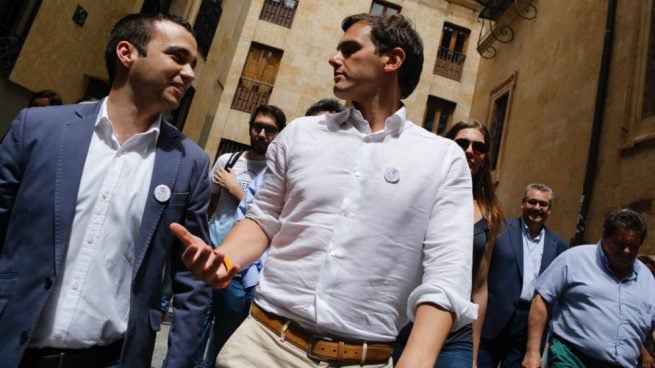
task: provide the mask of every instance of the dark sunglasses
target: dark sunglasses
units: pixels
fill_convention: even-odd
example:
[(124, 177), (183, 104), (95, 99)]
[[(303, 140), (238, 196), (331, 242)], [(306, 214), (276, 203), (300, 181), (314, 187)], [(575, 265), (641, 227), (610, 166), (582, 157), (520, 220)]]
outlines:
[(278, 133), (278, 128), (274, 126), (269, 125), (255, 122), (252, 126), (252, 128), (258, 135), (262, 130), (263, 129), (264, 130), (266, 135), (273, 135)]
[(463, 138), (458, 138), (460, 139), (455, 139), (455, 141), (465, 152), (472, 144), (473, 152), (480, 155), (482, 154), (486, 154), (489, 150), (489, 148), (485, 143), (477, 141), (471, 141), (467, 139)]

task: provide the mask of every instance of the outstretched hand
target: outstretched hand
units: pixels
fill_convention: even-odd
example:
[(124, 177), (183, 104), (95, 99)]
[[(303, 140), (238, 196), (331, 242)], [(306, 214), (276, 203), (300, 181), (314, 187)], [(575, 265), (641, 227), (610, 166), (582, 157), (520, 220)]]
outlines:
[(240, 269), (239, 265), (232, 265), (231, 269), (227, 272), (224, 262), (225, 254), (217, 249), (213, 249), (200, 238), (192, 234), (183, 226), (177, 223), (171, 223), (170, 228), (171, 232), (183, 243), (186, 248), (182, 255), (183, 262), (193, 275), (193, 276), (215, 288), (223, 288), (227, 286), (232, 278), (238, 273)]

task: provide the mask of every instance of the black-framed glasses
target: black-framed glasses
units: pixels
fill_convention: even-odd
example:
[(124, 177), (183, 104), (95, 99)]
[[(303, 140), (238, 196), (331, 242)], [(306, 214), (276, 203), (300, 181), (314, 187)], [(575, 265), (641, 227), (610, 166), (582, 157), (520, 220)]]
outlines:
[(254, 122), (252, 126), (252, 128), (255, 132), (256, 134), (260, 134), (261, 131), (264, 130), (266, 135), (270, 136), (273, 135), (277, 134), (279, 131), (277, 127), (266, 124), (255, 122)]
[(454, 140), (465, 152), (472, 144), (472, 148), (474, 153), (479, 155), (486, 154), (489, 150), (489, 148), (485, 143), (477, 141), (472, 141), (468, 139), (464, 138), (459, 138)]

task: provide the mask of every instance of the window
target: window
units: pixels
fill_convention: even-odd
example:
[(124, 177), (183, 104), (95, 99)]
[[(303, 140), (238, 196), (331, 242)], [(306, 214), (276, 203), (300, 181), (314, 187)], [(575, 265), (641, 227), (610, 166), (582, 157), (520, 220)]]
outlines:
[(468, 43), (468, 39), (470, 34), (470, 30), (450, 23), (445, 23), (443, 29), (441, 43), (437, 53), (437, 57), (433, 73), (455, 80), (460, 81), (464, 64), (466, 57), (465, 51)]
[(298, 6), (298, 0), (265, 0), (260, 15), (260, 19), (288, 28), (291, 28), (297, 6)]
[(642, 110), (641, 117), (643, 119), (655, 115), (655, 15), (655, 1), (650, 10), (650, 20), (648, 42), (646, 50), (647, 50), (645, 70), (645, 78), (643, 92)]
[(491, 137), (490, 147), (491, 161), (491, 169), (495, 170), (500, 167), (501, 157), (502, 153), (501, 149), (504, 131), (509, 119), (510, 107), (511, 99), (516, 79), (516, 72), (510, 78), (505, 81), (491, 93), (491, 99), (490, 114), (488, 120), (490, 124), (489, 128)]
[(217, 29), (222, 12), (222, 0), (202, 0), (194, 26), (199, 51), (206, 59), (212, 42)]
[(28, 34), (33, 21), (40, 6), (42, 0), (20, 0), (16, 1), (2, 1), (0, 8), (0, 73), (6, 76), (10, 74), (18, 57), (24, 41)]
[(140, 13), (168, 13), (171, 6), (172, 0), (145, 0), (142, 5)]
[(631, 14), (627, 15), (625, 19), (634, 19), (636, 32), (631, 32), (632, 37), (625, 37), (633, 56), (627, 59), (625, 63), (621, 64), (620, 69), (633, 71), (628, 76), (626, 93), (627, 99), (624, 111), (624, 123), (620, 148), (625, 149), (631, 149), (643, 142), (655, 140), (655, 85), (655, 58), (655, 0), (639, 1), (637, 6), (630, 8)]
[(369, 10), (370, 15), (384, 15), (388, 16), (400, 13), (401, 7), (397, 5), (381, 1), (373, 1), (371, 7), (370, 12)]
[(452, 116), (456, 106), (456, 103), (437, 97), (429, 95), (427, 103), (426, 110), (423, 121), (423, 127), (427, 130), (439, 135), (443, 135), (446, 129), (450, 124), (452, 120)]
[(262, 104), (267, 104), (273, 89), (283, 51), (252, 42), (232, 104), (232, 108), (238, 110), (250, 113), (258, 106)]

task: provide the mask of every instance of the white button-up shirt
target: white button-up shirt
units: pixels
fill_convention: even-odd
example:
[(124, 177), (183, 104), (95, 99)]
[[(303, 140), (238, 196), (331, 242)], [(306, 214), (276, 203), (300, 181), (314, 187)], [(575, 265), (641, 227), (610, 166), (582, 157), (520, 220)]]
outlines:
[(351, 108), (339, 114), (300, 118), (286, 128), (268, 148), (268, 171), (266, 179), (247, 216), (257, 222), (272, 239), (270, 253), (261, 277), (256, 302), (266, 310), (294, 320), (314, 333), (368, 341), (393, 341), (419, 303), (433, 303), (455, 312), (457, 328), (469, 323), (477, 317), (477, 307), (470, 302), (473, 222), (472, 196), (470, 172), (463, 151), (454, 143), (430, 133), (406, 120), (404, 107), (387, 119), (384, 130), (373, 132), (358, 110)]
[(154, 164), (156, 143), (159, 134), (161, 119), (157, 119), (146, 132), (134, 135), (120, 145), (115, 137), (107, 112), (107, 99), (102, 102), (91, 141), (80, 183), (71, 236), (66, 252), (65, 260), (52, 293), (37, 324), (30, 347), (82, 348), (97, 345), (106, 345), (121, 338), (127, 329), (135, 247), (147, 197)]

